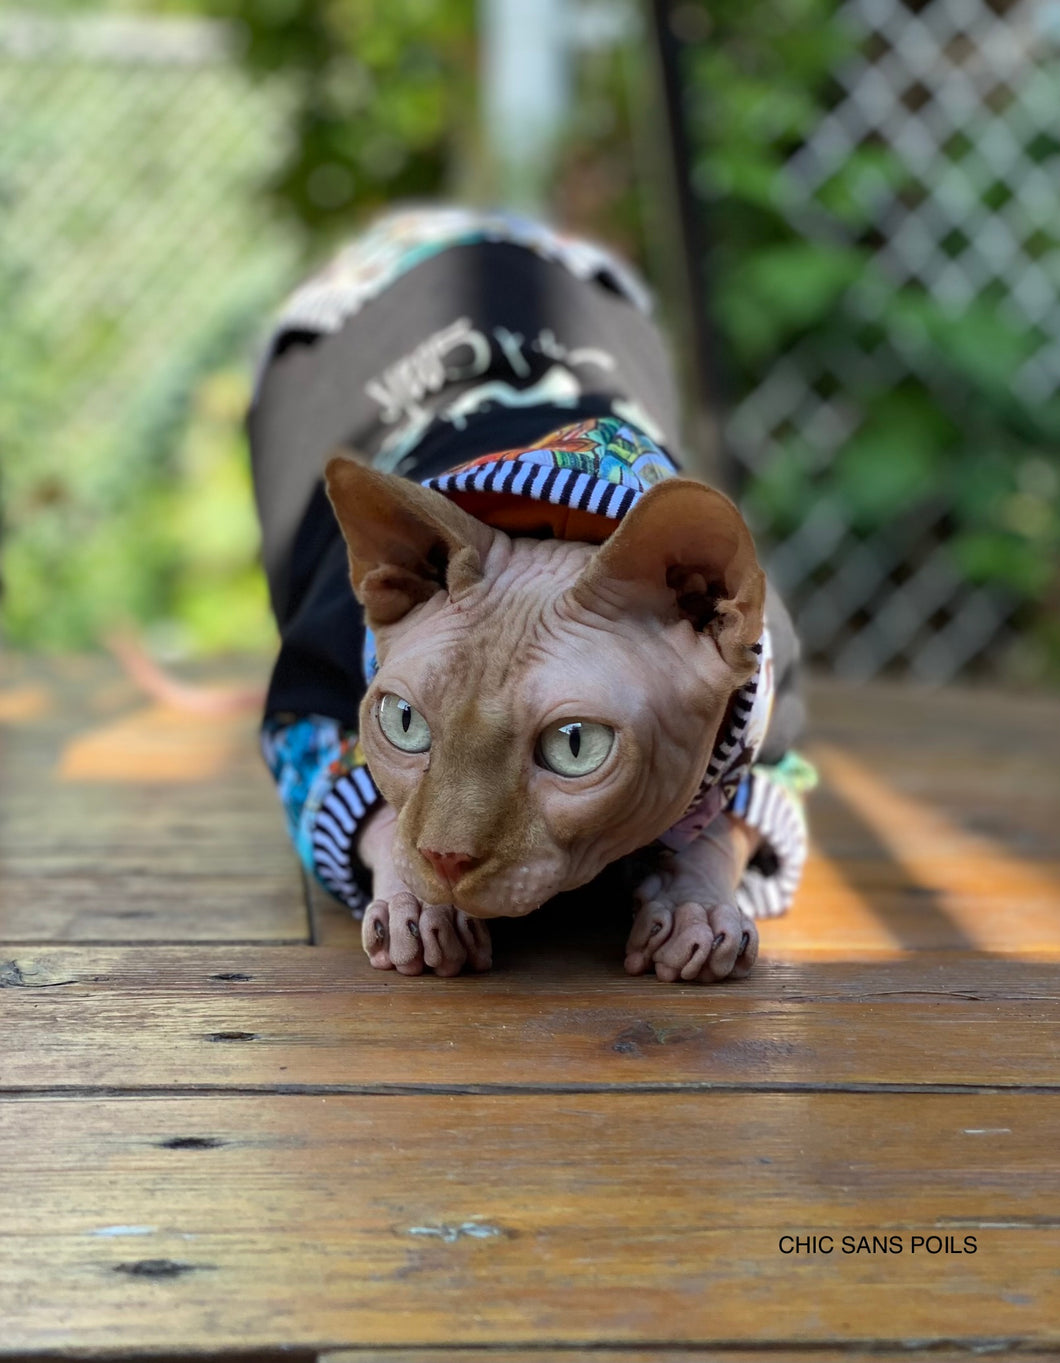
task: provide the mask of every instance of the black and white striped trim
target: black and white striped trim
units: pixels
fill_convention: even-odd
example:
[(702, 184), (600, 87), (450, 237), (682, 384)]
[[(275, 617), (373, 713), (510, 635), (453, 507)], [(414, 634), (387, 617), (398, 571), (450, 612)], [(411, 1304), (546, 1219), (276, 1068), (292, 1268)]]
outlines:
[[(752, 713), (762, 674), (761, 661), (764, 644), (760, 641), (750, 647), (759, 659), (759, 665), (750, 679), (734, 695), (727, 710), (725, 725), (714, 745), (705, 774), (695, 794), (683, 814), (682, 819), (703, 803), (708, 793), (722, 777), (728, 775), (733, 758), (743, 744)], [(734, 784), (743, 772), (734, 774)]]
[(782, 915), (790, 907), (800, 882), (807, 855), (808, 840), (800, 797), (768, 774), (768, 768), (755, 767), (746, 778), (750, 789), (738, 803), (740, 817), (759, 832), (778, 863), (776, 871), (766, 876), (752, 864), (745, 872), (735, 896), (738, 908), (754, 919)]
[(478, 492), (504, 493), (598, 514), (617, 521), (622, 519), (643, 494), (641, 489), (598, 478), (586, 472), (515, 459), (492, 462), (459, 472), (442, 474), (426, 480), (424, 485), (442, 493)]
[(382, 798), (365, 767), (356, 767), (337, 781), (320, 805), (313, 822), (312, 839), (314, 865), (321, 881), (329, 891), (352, 908), (363, 908), (368, 901), (355, 876), (353, 846), (360, 827)]
[(760, 661), (752, 676), (734, 695), (728, 708), (726, 728), (715, 744), (708, 766), (705, 781), (706, 786), (713, 785), (727, 768), (734, 753), (743, 741), (753, 709), (761, 678), (761, 657), (764, 647), (760, 641), (750, 647)]

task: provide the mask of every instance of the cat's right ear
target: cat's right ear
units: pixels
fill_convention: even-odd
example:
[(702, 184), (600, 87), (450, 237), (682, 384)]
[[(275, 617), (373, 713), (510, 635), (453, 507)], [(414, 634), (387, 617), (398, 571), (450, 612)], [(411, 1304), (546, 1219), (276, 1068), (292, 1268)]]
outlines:
[(379, 471), (341, 454), (330, 459), (325, 470), (325, 487), (347, 545), (352, 586), (371, 626), (393, 624), (415, 606), (444, 589), (454, 601), (481, 579), (484, 563), (495, 533), (437, 492), (400, 477)]
[(596, 553), (572, 590), (575, 600), (599, 613), (614, 615), (648, 613), (669, 619), (684, 618), (698, 634), (709, 636), (733, 674), (745, 680), (758, 664), (754, 646), (763, 633), (765, 577), (758, 563), (751, 534), (736, 506), (724, 494), (693, 480), (672, 477), (649, 488)]

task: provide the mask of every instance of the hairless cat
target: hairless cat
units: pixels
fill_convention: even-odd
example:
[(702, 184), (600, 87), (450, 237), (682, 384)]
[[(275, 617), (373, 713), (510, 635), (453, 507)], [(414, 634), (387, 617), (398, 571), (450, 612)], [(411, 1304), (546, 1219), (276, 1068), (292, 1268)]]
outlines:
[(814, 773), (793, 748), (802, 726), (797, 643), (783, 604), (767, 584), (738, 508), (719, 492), (679, 474), (676, 395), (644, 286), (608, 252), (523, 219), (441, 208), (409, 210), (387, 216), (291, 298), (270, 339), (248, 421), (269, 588), (282, 642), (267, 701), (262, 742), (303, 864), (362, 918), (363, 945), (374, 967), (447, 976), (491, 966), (488, 919), (524, 915), (634, 853), (646, 869), (635, 891), (625, 969), (673, 982), (745, 976), (758, 954), (755, 919), (785, 911), (798, 885), (807, 845), (801, 799)]

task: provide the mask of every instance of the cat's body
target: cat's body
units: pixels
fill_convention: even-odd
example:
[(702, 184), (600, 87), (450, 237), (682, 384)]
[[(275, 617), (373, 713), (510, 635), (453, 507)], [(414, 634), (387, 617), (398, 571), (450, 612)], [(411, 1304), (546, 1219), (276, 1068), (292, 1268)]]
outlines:
[[(527, 914), (557, 893), (585, 884), (606, 866), (660, 838), (659, 862), (641, 888), (626, 964), (634, 974), (653, 967), (663, 979), (717, 978), (749, 970), (758, 949), (752, 914), (785, 908), (801, 866), (801, 814), (783, 776), (801, 713), (793, 685), (796, 651), (786, 615), (767, 595), (748, 532), (735, 507), (718, 493), (675, 476), (676, 411), (663, 350), (631, 283), (609, 258), (528, 225), (434, 213), (392, 219), (293, 304), (265, 368), (250, 421), (271, 591), (284, 640), (267, 707), (264, 745), (304, 861), (349, 904), (364, 907), (364, 943), (373, 964), (413, 973), (489, 965), (487, 918)], [(328, 508), (319, 486), (323, 462), (336, 444), (358, 453), (327, 465)]]

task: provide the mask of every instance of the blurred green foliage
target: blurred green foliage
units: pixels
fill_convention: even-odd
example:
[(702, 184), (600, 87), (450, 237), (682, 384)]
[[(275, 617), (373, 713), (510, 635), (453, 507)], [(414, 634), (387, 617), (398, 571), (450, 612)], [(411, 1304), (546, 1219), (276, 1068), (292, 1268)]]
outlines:
[(421, 198), (459, 192), (476, 140), (476, 83), (475, 0), (298, 0), (200, 0), (201, 9), (236, 22), (245, 38), (243, 58), (253, 73), (281, 73), (296, 96), (289, 149), (268, 183), (272, 201), (308, 230), (316, 247), (348, 229), (354, 219), (397, 198)]
[[(43, 0), (34, 13), (46, 19), (111, 14), (226, 19), (231, 47), (241, 59), (191, 69), (82, 60), (0, 61), (0, 201), (8, 206), (0, 241), (0, 288), (8, 321), (0, 333), (0, 500), (5, 518), (3, 629), (8, 642), (34, 647), (67, 648), (96, 644), (116, 624), (139, 620), (163, 653), (269, 646), (274, 636), (261, 572), (242, 421), (250, 393), (250, 358), (271, 310), (334, 240), (392, 197), (436, 195), (454, 187), (454, 170), (471, 159), (475, 87), (474, 0)], [(78, 181), (47, 194), (40, 187), (59, 165)]]
[[(59, 649), (93, 646), (117, 623), (143, 621), (176, 649), (261, 647), (273, 638), (260, 577), (241, 423), (248, 395), (247, 360), (269, 310), (299, 268), (299, 243), (264, 217), (257, 199), (259, 181), (275, 161), (274, 142), (284, 125), (283, 91), (258, 92), (230, 62), (149, 65), (41, 52), (36, 58), (0, 58), (0, 289), (5, 301), (5, 325), (0, 331), (0, 495), (5, 517), (3, 629), (8, 642)], [(229, 497), (225, 556), (202, 533), (203, 499), (218, 496), (235, 481), (244, 485), (238, 498)], [(240, 390), (221, 424), (205, 422), (200, 410), (221, 379)], [(209, 155), (195, 155), (202, 135), (210, 138)], [(231, 623), (227, 636), (216, 624), (220, 615)]]
[[(0, 233), (0, 285), (16, 323), (0, 332), (0, 436), (7, 521), (5, 630), (19, 642), (68, 646), (91, 642), (120, 614), (152, 623), (160, 640), (199, 650), (265, 642), (271, 635), (255, 554), (255, 530), (240, 430), (249, 343), (272, 305), (306, 268), (374, 209), (396, 198), (481, 192), (474, 0), (178, 0), (44, 1), (50, 12), (196, 13), (234, 24), (243, 76), (228, 70), (232, 99), (273, 111), (250, 156), (244, 143), (208, 193), (241, 207), (230, 233), (242, 265), (188, 329), (141, 358), (131, 400), (94, 425), (71, 417), (88, 356), (96, 366), (123, 365), (137, 344), (116, 310), (97, 309), (61, 345), (31, 304), (43, 263), (31, 234)], [(807, 232), (797, 228), (783, 167), (833, 98), (832, 72), (851, 48), (830, 0), (685, 0), (679, 7), (699, 188), (710, 208), (712, 302), (734, 401), (747, 394), (793, 345), (817, 357), (822, 374), (843, 354), (871, 351), (881, 362), (859, 366), (841, 397), (857, 420), (829, 466), (796, 430), (745, 490), (745, 501), (764, 534), (779, 538), (799, 525), (822, 494), (864, 535), (925, 505), (938, 507), (955, 571), (1013, 594), (1036, 653), (1060, 673), (1058, 549), (1060, 545), (1060, 400), (1031, 405), (1013, 397), (1012, 379), (1035, 341), (1008, 322), (996, 292), (948, 312), (917, 286), (893, 287), (873, 262), (875, 207), (887, 195), (915, 193), (901, 164), (879, 144), (865, 144), (816, 195)], [(651, 267), (643, 200), (629, 149), (643, 130), (642, 42), (623, 53), (586, 53), (579, 61), (575, 107), (556, 178), (555, 215), (568, 226), (610, 239)], [(71, 224), (66, 244), (92, 273), (127, 228), (129, 204), (116, 200)], [(162, 118), (141, 116), (138, 139), (147, 152), (140, 209), (165, 215), (166, 161), (175, 139)], [(85, 114), (42, 99), (56, 125), (39, 136), (63, 139)], [(19, 186), (5, 183), (0, 156), (0, 194), (17, 203)], [(37, 125), (14, 111), (22, 139)]]
[[(809, 372), (846, 374), (840, 399), (857, 420), (834, 461), (822, 469), (819, 454), (793, 429), (781, 452), (746, 488), (745, 503), (765, 533), (777, 539), (797, 528), (822, 494), (833, 498), (839, 515), (866, 536), (919, 508), (935, 508), (955, 572), (1011, 594), (1030, 640), (1017, 662), (1024, 675), (1060, 674), (1060, 394), (1037, 403), (1018, 399), (1012, 381), (1040, 342), (1005, 313), (1003, 289), (994, 285), (964, 307), (946, 308), (916, 283), (894, 286), (874, 261), (878, 207), (896, 195), (914, 205), (919, 190), (894, 153), (874, 139), (852, 151), (810, 204), (793, 204), (783, 167), (817, 123), (831, 96), (832, 72), (854, 49), (828, 0), (690, 0), (681, 11), (690, 38), (688, 80), (700, 186), (708, 201), (714, 251), (711, 272), (733, 398), (750, 393), (774, 363), (795, 346)], [(962, 163), (972, 144), (957, 138), (949, 148), (951, 174), (976, 182)], [(1026, 153), (1037, 161), (1055, 153), (1056, 146), (1036, 138)], [(1060, 248), (1060, 221), (1052, 238), (1036, 242), (1039, 253)], [(871, 354), (872, 363), (842, 366), (837, 358)]]

